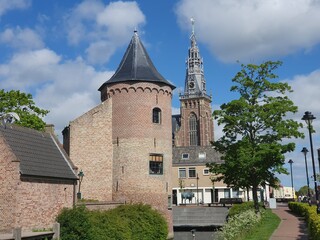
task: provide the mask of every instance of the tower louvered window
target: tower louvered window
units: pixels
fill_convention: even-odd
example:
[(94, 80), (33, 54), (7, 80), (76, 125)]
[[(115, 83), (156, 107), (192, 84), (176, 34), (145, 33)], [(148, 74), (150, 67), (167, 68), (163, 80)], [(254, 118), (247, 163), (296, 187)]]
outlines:
[(190, 146), (197, 146), (198, 144), (198, 128), (197, 119), (195, 114), (191, 114), (189, 120), (189, 132), (190, 142)]

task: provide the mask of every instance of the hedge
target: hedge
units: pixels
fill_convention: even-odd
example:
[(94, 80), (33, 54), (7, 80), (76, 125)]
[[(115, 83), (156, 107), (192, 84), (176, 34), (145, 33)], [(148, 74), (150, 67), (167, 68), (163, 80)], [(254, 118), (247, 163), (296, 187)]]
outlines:
[(129, 204), (127, 205), (123, 205), (111, 210), (105, 211), (89, 211), (83, 206), (74, 207), (73, 209), (63, 209), (56, 220), (60, 223), (61, 229), (61, 240), (132, 240), (163, 240), (167, 239), (168, 233), (168, 228), (166, 220), (160, 213), (153, 209), (149, 205), (139, 204)]
[(299, 215), (304, 217), (306, 222), (308, 226), (309, 236), (312, 239), (320, 239), (320, 216), (317, 214), (315, 205), (311, 206), (310, 207), (308, 203), (294, 202), (290, 202), (288, 205), (290, 210)]

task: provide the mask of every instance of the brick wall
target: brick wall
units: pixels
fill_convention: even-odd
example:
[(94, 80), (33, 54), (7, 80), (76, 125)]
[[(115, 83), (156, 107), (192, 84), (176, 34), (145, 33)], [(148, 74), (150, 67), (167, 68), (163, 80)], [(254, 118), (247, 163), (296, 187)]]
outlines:
[(0, 166), (1, 164), (0, 171), (0, 228), (0, 232), (11, 231), (11, 230), (15, 223), (15, 219), (17, 200), (16, 191), (19, 180), (19, 163), (14, 155), (7, 146), (2, 138), (0, 136)]
[[(113, 198), (116, 201), (120, 201), (149, 204), (164, 214), (169, 224), (169, 231), (172, 232), (172, 213), (168, 208), (168, 197), (171, 193), (171, 174), (172, 154), (171, 97), (171, 88), (167, 86), (160, 86), (153, 83), (139, 82), (134, 84), (120, 83), (109, 87), (108, 94), (112, 99), (113, 103), (112, 123), (113, 153), (114, 151), (113, 186), (114, 191)], [(163, 175), (149, 175), (149, 155), (150, 153), (163, 154), (164, 168)], [(155, 107), (161, 109), (161, 124), (152, 123), (152, 111)]]
[(112, 99), (107, 100), (76, 119), (70, 123), (70, 153), (69, 155), (74, 164), (78, 167), (79, 170), (83, 169), (84, 175), (80, 190), (83, 198), (104, 201), (112, 201), (112, 170), (113, 166), (112, 161), (113, 157), (112, 142), (112, 121), (111, 117), (112, 111)]
[(19, 162), (8, 146), (4, 143), (3, 138), (0, 138), (0, 166), (1, 164), (0, 173), (0, 232), (11, 232), (14, 227), (21, 227), (25, 230), (40, 229), (52, 227), (56, 217), (63, 207), (72, 207), (73, 201), (73, 187), (72, 182), (67, 183), (59, 181), (51, 181), (28, 179), (21, 181), (19, 170)]
[(210, 146), (210, 141), (214, 141), (214, 133), (212, 115), (212, 109), (210, 103), (210, 101), (204, 98), (196, 98), (192, 99), (185, 99), (181, 100), (181, 127), (175, 134), (175, 146), (190, 146), (189, 125), (189, 117), (192, 112), (197, 116), (198, 124), (199, 146)]
[(62, 181), (36, 180), (30, 178), (19, 182), (17, 188), (16, 197), (17, 195), (16, 216), (15, 225), (23, 228), (24, 229), (35, 229), (52, 228), (54, 222), (56, 217), (64, 207), (72, 208), (73, 202), (73, 190), (74, 188), (71, 182), (67, 183)]

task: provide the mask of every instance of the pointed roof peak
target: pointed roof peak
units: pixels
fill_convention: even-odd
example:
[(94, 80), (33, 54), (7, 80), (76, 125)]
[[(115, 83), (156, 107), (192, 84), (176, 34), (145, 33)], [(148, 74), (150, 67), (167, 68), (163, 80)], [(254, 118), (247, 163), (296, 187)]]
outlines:
[(100, 91), (107, 84), (120, 82), (133, 81), (142, 81), (160, 83), (165, 84), (169, 86), (174, 90), (175, 86), (165, 79), (157, 70), (153, 64), (138, 35), (137, 30), (134, 30), (134, 34), (124, 55), (118, 68), (112, 77), (102, 85), (99, 89)]

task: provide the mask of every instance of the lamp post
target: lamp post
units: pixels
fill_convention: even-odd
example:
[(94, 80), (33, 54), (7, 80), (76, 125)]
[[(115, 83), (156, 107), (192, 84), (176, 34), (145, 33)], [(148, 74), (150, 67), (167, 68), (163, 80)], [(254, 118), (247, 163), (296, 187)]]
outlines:
[(294, 196), (293, 180), (293, 176), (292, 167), (293, 161), (291, 158), (288, 162), (290, 165), (291, 179), (292, 194), (293, 200), (295, 199)]
[(79, 199), (80, 201), (81, 197), (81, 190), (80, 192), (81, 187), (81, 183), (83, 179), (84, 175), (83, 171), (81, 169), (79, 173), (78, 172), (79, 182), (79, 187), (77, 195), (77, 199)]
[(199, 177), (198, 176), (198, 172), (196, 176), (197, 184), (197, 205), (199, 205), (199, 199), (198, 186)]
[(317, 183), (315, 166), (313, 149), (312, 136), (312, 122), (315, 118), (316, 119), (312, 114), (312, 113), (308, 111), (307, 110), (302, 118), (303, 121), (304, 119), (306, 123), (308, 128), (310, 142), (311, 154), (313, 169), (313, 175), (315, 191), (316, 199), (317, 210), (317, 214), (319, 214), (320, 213), (319, 200)]
[(307, 182), (308, 192), (308, 199), (309, 205), (311, 200), (310, 191), (309, 181), (308, 170), (307, 160), (306, 156), (308, 152), (308, 149), (306, 147), (302, 147), (304, 148), (300, 151), (304, 154), (305, 159), (306, 173)]

